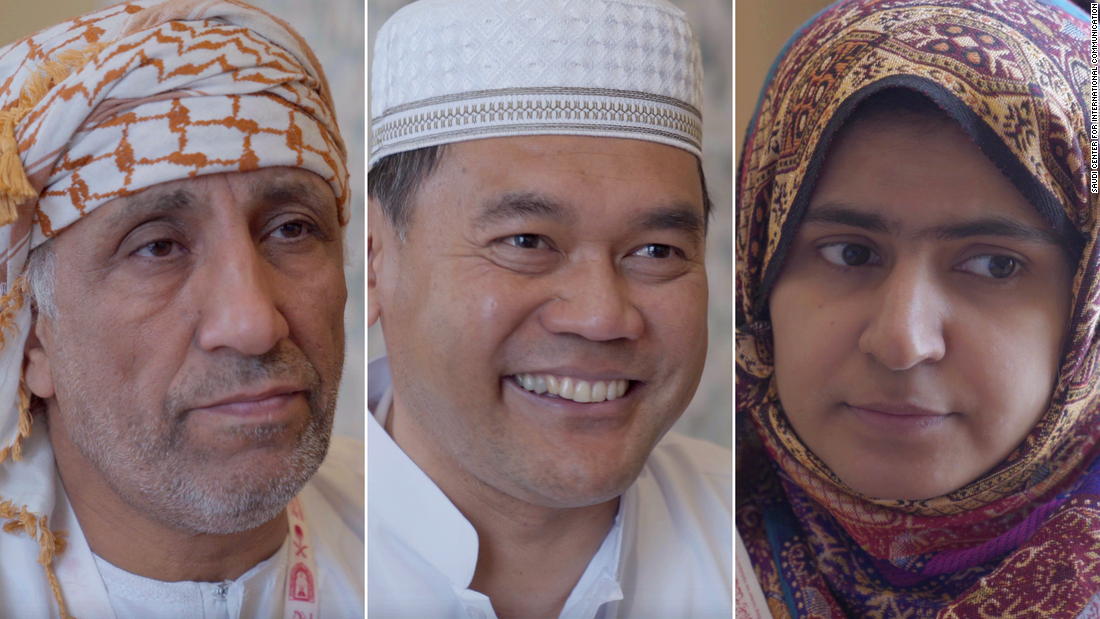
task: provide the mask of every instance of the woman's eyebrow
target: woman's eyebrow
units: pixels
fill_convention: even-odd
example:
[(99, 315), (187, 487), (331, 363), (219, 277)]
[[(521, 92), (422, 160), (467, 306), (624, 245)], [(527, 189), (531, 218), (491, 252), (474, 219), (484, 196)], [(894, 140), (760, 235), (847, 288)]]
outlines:
[[(1013, 217), (1005, 216), (991, 216), (942, 224), (906, 233), (907, 237), (916, 239), (928, 237), (943, 241), (955, 240), (983, 236), (1010, 238), (1026, 242), (1048, 244), (1062, 247), (1063, 243), (1055, 233), (1032, 226)], [(880, 214), (852, 206), (832, 203), (814, 207), (806, 215), (802, 223), (835, 224), (849, 226), (884, 234), (900, 234), (902, 230), (900, 222), (888, 219)]]
[(1026, 242), (1040, 243), (1059, 246), (1063, 244), (1054, 233), (1031, 226), (1010, 217), (997, 216), (975, 220), (932, 227), (923, 233), (934, 237), (939, 240), (957, 240), (977, 236), (1007, 237)]
[(893, 233), (900, 229), (900, 223), (889, 221), (881, 214), (836, 203), (827, 203), (812, 208), (805, 214), (802, 224), (835, 224), (849, 226), (879, 233)]

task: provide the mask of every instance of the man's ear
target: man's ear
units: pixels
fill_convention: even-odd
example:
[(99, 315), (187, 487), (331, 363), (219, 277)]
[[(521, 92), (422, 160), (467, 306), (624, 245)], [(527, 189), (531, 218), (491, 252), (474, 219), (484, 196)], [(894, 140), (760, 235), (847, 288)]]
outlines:
[(50, 340), (50, 321), (38, 315), (35, 309), (27, 341), (24, 348), (24, 379), (27, 386), (33, 394), (43, 399), (47, 399), (53, 397), (55, 393), (49, 356), (42, 344), (43, 339)]
[(371, 327), (377, 322), (381, 314), (381, 305), (377, 277), (377, 273), (384, 264), (383, 250), (385, 249), (381, 234), (376, 234), (376, 229), (387, 224), (380, 219), (384, 216), (376, 199), (368, 196), (367, 243), (367, 326)]

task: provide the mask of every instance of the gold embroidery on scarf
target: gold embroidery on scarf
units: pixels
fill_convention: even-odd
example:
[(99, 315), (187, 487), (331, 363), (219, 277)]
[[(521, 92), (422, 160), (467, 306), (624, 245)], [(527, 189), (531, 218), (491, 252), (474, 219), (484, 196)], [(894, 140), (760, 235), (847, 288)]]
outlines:
[[(0, 343), (0, 351), (6, 344), (6, 338), (4, 330), (15, 331), (15, 319), (24, 302), (27, 289), (27, 284), (25, 276), (21, 276), (16, 279), (11, 291), (6, 295), (0, 296)], [(30, 399), (21, 372), (20, 381), (18, 391), (18, 411), (19, 417), (18, 432), (12, 444), (0, 450), (0, 463), (5, 462), (10, 454), (14, 461), (22, 460), (21, 443), (22, 439), (30, 436), (32, 423), (30, 412)]]
[(36, 197), (37, 193), (29, 181), (19, 156), (18, 144), (15, 138), (16, 127), (46, 95), (54, 86), (82, 67), (100, 51), (106, 47), (107, 43), (94, 43), (82, 49), (71, 49), (58, 53), (54, 58), (39, 66), (33, 76), (23, 85), (17, 105), (0, 113), (0, 226), (14, 222), (18, 216), (17, 207), (26, 200)]
[(5, 518), (9, 521), (3, 525), (3, 531), (12, 534), (17, 533), (21, 530), (26, 532), (30, 538), (35, 539), (39, 543), (40, 549), (38, 561), (44, 567), (62, 619), (74, 619), (67, 612), (56, 575), (52, 566), (53, 559), (65, 550), (66, 544), (64, 538), (66, 530), (51, 531), (47, 525), (48, 521), (46, 516), (36, 519), (34, 514), (28, 511), (25, 506), (17, 510), (10, 501), (0, 502), (0, 518)]
[[(12, 535), (22, 530), (39, 543), (40, 549), (38, 561), (45, 569), (47, 578), (63, 619), (72, 619), (66, 609), (57, 578), (52, 565), (52, 560), (65, 549), (64, 531), (50, 531), (47, 526), (47, 515), (36, 520), (34, 514), (23, 508), (16, 510), (8, 500), (0, 504), (0, 518), (9, 519), (3, 526), (3, 531)], [(18, 432), (12, 444), (0, 450), (0, 464), (10, 456), (15, 462), (22, 459), (21, 441), (31, 434), (30, 398), (21, 369), (18, 391)], [(0, 350), (8, 343), (4, 329), (14, 332), (16, 316), (24, 304), (28, 286), (24, 275), (16, 279), (11, 292), (0, 297)]]

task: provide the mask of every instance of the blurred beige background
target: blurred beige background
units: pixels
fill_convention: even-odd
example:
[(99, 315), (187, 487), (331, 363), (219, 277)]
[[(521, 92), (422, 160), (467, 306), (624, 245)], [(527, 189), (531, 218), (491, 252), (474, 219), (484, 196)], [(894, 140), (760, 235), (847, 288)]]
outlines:
[(737, 0), (735, 4), (736, 18), (736, 38), (735, 71), (736, 96), (734, 130), (734, 143), (738, 159), (741, 153), (746, 130), (750, 121), (766, 76), (777, 55), (794, 32), (822, 9), (832, 4), (832, 0)]
[[(687, 14), (699, 39), (704, 70), (704, 103), (702, 111), (704, 124), (703, 159), (708, 190), (713, 203), (714, 214), (707, 240), (707, 265), (710, 299), (708, 314), (709, 343), (705, 370), (694, 399), (673, 430), (730, 447), (732, 439), (732, 184), (733, 145), (731, 141), (732, 93), (732, 6), (730, 0), (670, 0)], [(374, 36), (387, 18), (411, 0), (367, 0), (368, 20), (368, 62), (373, 55)], [(368, 331), (368, 353), (371, 359), (384, 353), (385, 349), (380, 325), (376, 325)]]
[(0, 47), (5, 46), (19, 38), (33, 33), (55, 24), (65, 21), (96, 9), (98, 5), (95, 0), (34, 0), (33, 5), (26, 0), (0, 0)]
[[(290, 23), (310, 44), (323, 67), (333, 92), (339, 126), (348, 147), (348, 167), (351, 175), (352, 219), (346, 232), (350, 261), (345, 268), (348, 290), (348, 303), (344, 314), (347, 338), (346, 358), (334, 425), (335, 433), (363, 440), (365, 433), (365, 361), (364, 302), (365, 188), (364, 99), (365, 94), (364, 39), (364, 6), (362, 0), (249, 0), (252, 4)], [(118, 0), (0, 0), (0, 48), (22, 37), (97, 9), (115, 4)]]

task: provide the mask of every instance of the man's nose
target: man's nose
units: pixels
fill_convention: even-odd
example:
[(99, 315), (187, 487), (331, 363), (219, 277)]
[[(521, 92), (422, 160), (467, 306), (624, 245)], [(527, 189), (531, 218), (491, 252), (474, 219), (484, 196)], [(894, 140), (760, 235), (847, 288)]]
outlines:
[(246, 229), (233, 234), (228, 232), (214, 243), (214, 248), (205, 257), (194, 276), (201, 278), (198, 288), (200, 313), (198, 332), (198, 344), (203, 350), (212, 351), (222, 348), (232, 349), (243, 355), (258, 356), (270, 351), (278, 342), (289, 335), (289, 325), (279, 308), (274, 279), (278, 275), (261, 253)]
[(869, 319), (859, 341), (860, 350), (891, 370), (906, 370), (925, 362), (936, 362), (943, 358), (945, 351), (944, 325), (945, 303), (943, 292), (933, 276), (923, 271), (922, 265), (896, 265), (876, 289)]
[(608, 261), (593, 259), (561, 274), (554, 299), (543, 307), (540, 317), (545, 328), (554, 333), (571, 333), (593, 341), (608, 341), (622, 338), (635, 339), (640, 337), (644, 329), (644, 318), (632, 301), (629, 281), (619, 275), (615, 266)]

